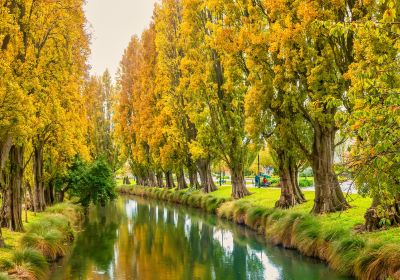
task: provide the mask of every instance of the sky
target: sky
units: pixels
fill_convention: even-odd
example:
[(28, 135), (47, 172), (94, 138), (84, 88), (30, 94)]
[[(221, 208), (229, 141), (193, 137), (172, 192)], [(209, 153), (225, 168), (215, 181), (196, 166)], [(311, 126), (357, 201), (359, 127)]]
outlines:
[(91, 55), (89, 63), (92, 67), (91, 74), (101, 75), (107, 68), (110, 72), (111, 76), (115, 76), (124, 51), (133, 35), (140, 35), (144, 29), (148, 26), (151, 20), (154, 5), (158, 0), (87, 0), (85, 10), (87, 18), (89, 22), (89, 30), (92, 36), (91, 43)]

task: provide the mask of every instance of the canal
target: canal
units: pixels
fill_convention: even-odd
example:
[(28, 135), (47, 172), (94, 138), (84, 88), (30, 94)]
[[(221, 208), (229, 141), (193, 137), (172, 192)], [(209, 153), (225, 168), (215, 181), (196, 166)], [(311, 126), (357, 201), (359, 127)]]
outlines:
[(230, 280), (237, 279), (294, 279), (307, 280), (320, 279), (327, 280), (350, 279), (339, 276), (320, 261), (302, 256), (295, 251), (269, 245), (264, 242), (263, 238), (250, 230), (196, 210), (170, 204), (133, 197), (122, 197), (106, 207), (91, 208), (82, 230), (78, 235), (68, 256), (55, 264), (50, 279), (55, 280), (77, 279), (82, 280), (103, 280), (114, 279), (118, 280), (151, 279), (157, 280), (216, 279)]

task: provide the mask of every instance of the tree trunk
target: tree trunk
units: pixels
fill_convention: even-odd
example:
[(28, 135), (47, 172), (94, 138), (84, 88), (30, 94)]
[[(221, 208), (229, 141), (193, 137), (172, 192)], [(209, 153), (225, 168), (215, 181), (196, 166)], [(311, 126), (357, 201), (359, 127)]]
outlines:
[(297, 178), (298, 176), (298, 170), (295, 163), (294, 159), (284, 150), (276, 150), (278, 158), (279, 163), (279, 167), (281, 186), (281, 194), (280, 199), (276, 202), (275, 207), (286, 209), (290, 208), (298, 204), (305, 202), (305, 198), (301, 191), (299, 187)]
[(199, 159), (197, 162), (198, 169), (200, 177), (200, 186), (204, 193), (209, 193), (213, 192), (217, 190), (217, 188), (212, 178), (211, 167), (211, 161), (208, 159)]
[(20, 147), (13, 145), (10, 151), (10, 158), (9, 156), (10, 163), (9, 178), (8, 183), (3, 191), (2, 219), (2, 226), (8, 227), (11, 231), (23, 232), (22, 213), (22, 208), (23, 190), (22, 186), (23, 180), (23, 147)]
[(190, 188), (196, 189), (196, 190), (200, 188), (200, 185), (198, 181), (198, 177), (197, 170), (190, 170), (188, 171)]
[(128, 176), (125, 176), (123, 179), (123, 184), (126, 185), (130, 185), (131, 183)]
[[(365, 221), (364, 228), (365, 230), (370, 232), (389, 226), (395, 226), (400, 224), (400, 197), (397, 196), (393, 204), (384, 206), (378, 197), (374, 197), (371, 207), (367, 209), (367, 210), (364, 216)], [(385, 211), (378, 211), (378, 207), (380, 207)], [(384, 219), (387, 219), (385, 224)]]
[(148, 171), (148, 186), (152, 187), (156, 187), (157, 185), (156, 177), (153, 171)]
[(187, 184), (186, 184), (184, 172), (183, 168), (180, 168), (177, 174), (178, 190), (182, 190), (187, 188)]
[(0, 228), (0, 248), (5, 248), (6, 244), (5, 245), (4, 239), (2, 233), (1, 226)]
[(168, 171), (165, 173), (166, 181), (166, 188), (170, 189), (175, 188), (175, 185), (173, 179), (172, 172)]
[(69, 190), (70, 186), (68, 185), (60, 189), (59, 193), (58, 191), (57, 200), (60, 204), (61, 203), (64, 201), (65, 193)]
[(47, 188), (45, 190), (45, 199), (46, 205), (53, 205), (54, 203), (54, 181), (55, 180), (51, 179), (48, 184)]
[(335, 131), (333, 128), (320, 127), (315, 129), (312, 156), (312, 165), (315, 182), (315, 197), (314, 206), (312, 212), (318, 214), (340, 211), (344, 210), (350, 207), (345, 198), (341, 189), (334, 170)]
[(245, 181), (243, 173), (243, 169), (242, 165), (238, 165), (233, 167), (230, 167), (231, 176), (232, 180), (232, 197), (235, 199), (239, 199), (244, 197), (250, 194), (250, 193), (246, 187)]
[(163, 179), (163, 173), (161, 172), (157, 172), (156, 177), (157, 181), (157, 185), (159, 188), (163, 188), (165, 187)]
[(34, 210), (33, 200), (33, 196), (32, 189), (29, 182), (27, 181), (25, 185), (26, 187), (26, 192), (28, 193), (29, 199), (27, 197), (26, 202), (27, 206), (26, 204), (27, 209), (32, 210)]
[(199, 189), (200, 187), (200, 185), (198, 181), (198, 172), (196, 166), (191, 159), (189, 160), (188, 161), (188, 167), (187, 165), (188, 171), (190, 188), (195, 189)]
[(34, 202), (34, 211), (36, 212), (40, 212), (44, 211), (46, 207), (44, 195), (44, 191), (43, 170), (43, 148), (41, 147), (35, 147), (34, 150), (34, 160), (33, 164), (34, 174), (34, 190), (33, 194)]

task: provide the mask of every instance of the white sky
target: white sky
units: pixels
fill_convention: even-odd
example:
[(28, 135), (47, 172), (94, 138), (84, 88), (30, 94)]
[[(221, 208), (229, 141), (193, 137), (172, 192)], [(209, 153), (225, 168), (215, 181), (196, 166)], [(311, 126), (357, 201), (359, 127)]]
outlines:
[(158, 0), (88, 0), (85, 8), (87, 18), (91, 26), (89, 29), (92, 35), (91, 46), (91, 52), (90, 63), (92, 68), (90, 73), (100, 75), (107, 69), (109, 69), (111, 76), (115, 76), (125, 48), (126, 48), (131, 38), (135, 34), (139, 36), (146, 27), (147, 27), (151, 20), (154, 5)]

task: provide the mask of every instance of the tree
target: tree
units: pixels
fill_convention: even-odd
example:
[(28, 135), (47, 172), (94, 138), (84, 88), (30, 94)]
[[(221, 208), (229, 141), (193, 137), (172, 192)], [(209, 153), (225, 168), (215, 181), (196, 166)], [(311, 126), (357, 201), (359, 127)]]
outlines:
[(316, 194), (313, 213), (326, 213), (345, 209), (349, 207), (340, 188), (334, 169), (334, 158), (337, 132), (346, 125), (337, 119), (344, 110), (351, 110), (347, 94), (350, 85), (344, 76), (354, 59), (353, 50), (354, 32), (344, 32), (343, 25), (362, 17), (363, 12), (362, 3), (355, 1), (344, 1), (339, 4), (328, 1), (312, 1), (306, 2), (284, 3), (273, 1), (267, 1), (257, 6), (267, 15), (271, 34), (269, 51), (272, 55), (276, 55), (280, 62), (274, 69), (274, 84), (280, 88), (289, 89), (282, 92), (284, 96), (284, 101), (292, 104), (292, 108), (301, 115), (308, 124), (313, 139), (311, 147), (307, 147), (307, 143), (302, 140), (302, 131), (293, 130), (293, 138), (312, 166), (315, 178)]
[(113, 84), (108, 70), (107, 69), (101, 77), (92, 77), (86, 82), (85, 89), (85, 101), (88, 123), (88, 140), (92, 158), (97, 158), (104, 157), (114, 172), (121, 166), (122, 166), (119, 159), (119, 147), (118, 142), (114, 141), (115, 133), (113, 122), (116, 98), (116, 88)]
[(72, 197), (78, 197), (80, 202), (84, 207), (88, 207), (91, 203), (103, 206), (109, 201), (116, 197), (115, 190), (114, 191), (115, 185), (114, 174), (105, 159), (98, 159), (89, 164), (83, 161), (80, 157), (76, 157), (67, 174), (64, 180), (68, 187), (68, 191)]
[(229, 13), (225, 10), (225, 6), (214, 1), (208, 1), (204, 3), (200, 1), (184, 1), (184, 11), (188, 13), (187, 18), (189, 23), (191, 19), (192, 24), (185, 23), (186, 58), (182, 67), (185, 67), (189, 89), (192, 96), (192, 100), (189, 106), (191, 112), (190, 117), (197, 130), (197, 137), (191, 144), (192, 155), (199, 155), (199, 158), (209, 159), (212, 154), (224, 160), (230, 168), (232, 179), (232, 197), (239, 198), (249, 194), (244, 182), (244, 164), (246, 160), (249, 141), (246, 137), (244, 129), (244, 97), (247, 87), (245, 81), (243, 70), (237, 62), (243, 58), (240, 52), (236, 50), (232, 53), (226, 49), (227, 45), (221, 43), (227, 40), (226, 35), (231, 34), (226, 30), (235, 26), (229, 26), (228, 19), (225, 24), (224, 18), (229, 18)]
[[(0, 143), (1, 152), (0, 183), (3, 197), (1, 213), (3, 224), (16, 231), (22, 231), (22, 200), (26, 186), (24, 178), (30, 166), (30, 160), (34, 160), (35, 188), (35, 201), (44, 207), (44, 180), (43, 176), (44, 144), (54, 143), (59, 135), (59, 129), (71, 128), (74, 133), (66, 133), (66, 136), (76, 135), (67, 140), (73, 146), (77, 146), (79, 135), (84, 129), (84, 122), (79, 122), (81, 116), (80, 112), (70, 105), (75, 101), (79, 108), (81, 79), (86, 69), (87, 41), (87, 35), (83, 28), (85, 21), (82, 5), (82, 1), (77, 0), (66, 3), (46, 3), (38, 1), (5, 1), (0, 8), (2, 13), (0, 37), (1, 43), (1, 61), (0, 68), (1, 76), (5, 78), (0, 80), (0, 94), (3, 101), (0, 107), (2, 112)], [(43, 209), (36, 203), (36, 210)], [(78, 121), (74, 127), (74, 121)]]
[(350, 121), (349, 130), (354, 139), (348, 164), (356, 179), (357, 187), (360, 193), (371, 196), (373, 200), (372, 206), (367, 211), (365, 215), (365, 229), (371, 231), (389, 225), (396, 225), (400, 223), (400, 210), (399, 206), (400, 198), (399, 180), (400, 176), (399, 171), (400, 163), (398, 154), (399, 150), (400, 129), (399, 124), (399, 101), (400, 79), (399, 75), (400, 63), (399, 57), (400, 45), (400, 30), (398, 25), (400, 10), (400, 4), (396, 1), (388, 1), (384, 3), (370, 3), (364, 7), (369, 12), (364, 20), (349, 28), (355, 33), (355, 59), (346, 76), (351, 83), (350, 94), (350, 99), (353, 105), (353, 110), (349, 117)]

